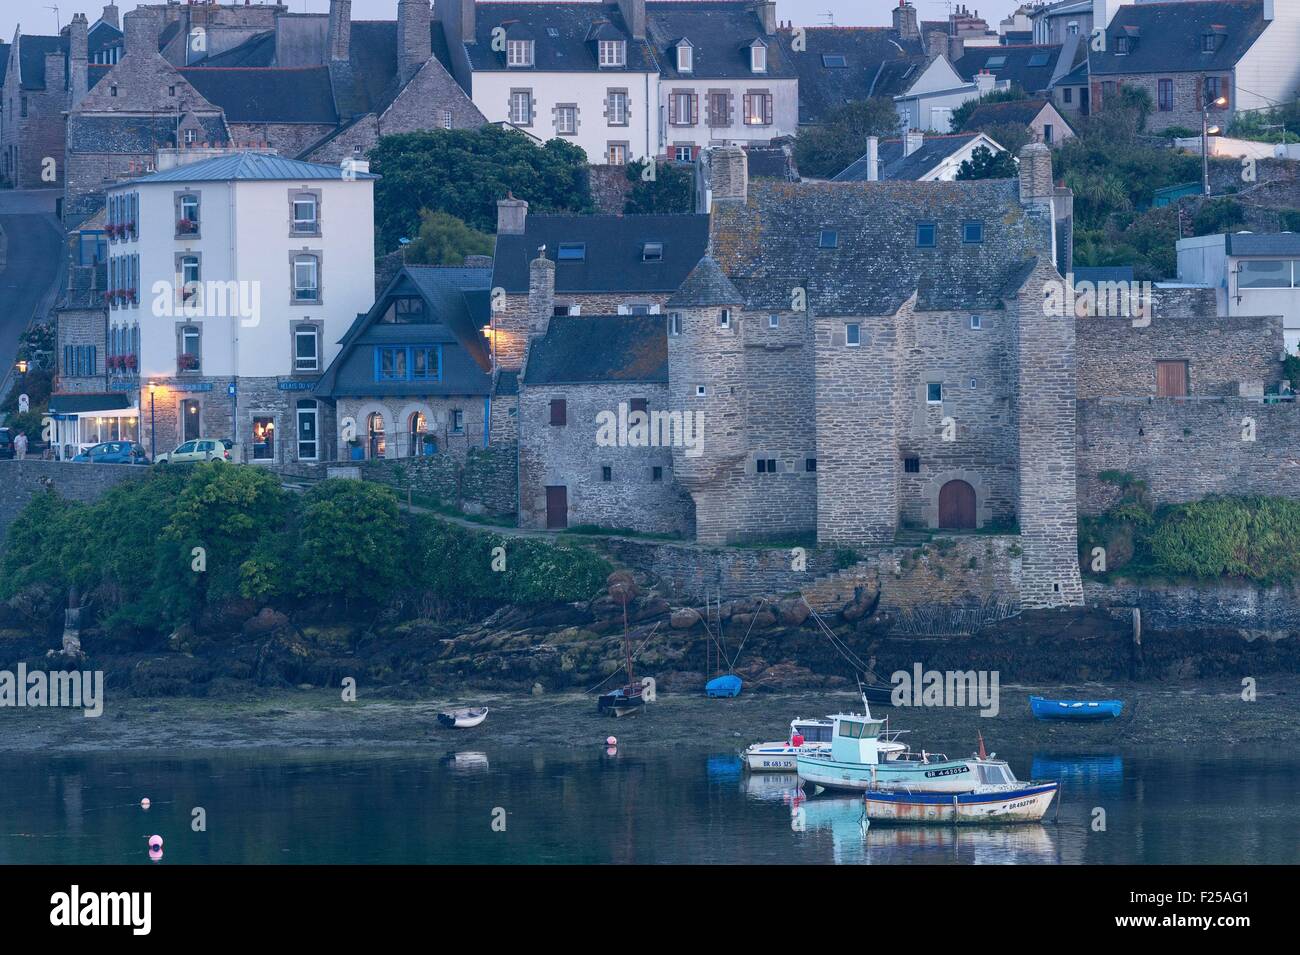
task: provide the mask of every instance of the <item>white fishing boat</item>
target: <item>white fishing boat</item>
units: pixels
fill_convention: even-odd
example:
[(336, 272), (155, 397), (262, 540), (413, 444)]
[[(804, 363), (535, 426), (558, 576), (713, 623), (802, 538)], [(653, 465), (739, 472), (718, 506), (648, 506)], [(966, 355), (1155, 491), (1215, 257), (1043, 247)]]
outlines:
[(438, 713), (438, 723), (450, 728), (468, 728), (475, 727), (484, 722), (489, 711), (487, 707), (472, 707), (448, 710)]
[(994, 824), (1036, 822), (1041, 821), (1059, 790), (1059, 783), (1052, 781), (1036, 783), (1017, 782), (1012, 776), (1011, 782), (980, 785), (970, 792), (958, 793), (909, 792), (903, 790), (866, 792), (863, 797), (864, 812), (867, 819), (874, 822), (960, 824)]
[(741, 754), (747, 768), (752, 772), (793, 773), (797, 768), (796, 757), (801, 752), (813, 752), (828, 749), (831, 744), (833, 723), (831, 719), (805, 719), (799, 718), (791, 721), (789, 739), (782, 741), (756, 743), (746, 748)]

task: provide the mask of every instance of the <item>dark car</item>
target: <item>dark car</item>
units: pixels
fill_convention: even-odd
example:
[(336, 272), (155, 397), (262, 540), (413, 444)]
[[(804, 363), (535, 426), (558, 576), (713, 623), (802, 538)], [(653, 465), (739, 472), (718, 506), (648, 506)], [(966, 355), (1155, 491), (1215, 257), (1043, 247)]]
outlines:
[(136, 464), (146, 465), (150, 463), (145, 449), (139, 443), (118, 441), (101, 443), (90, 447), (75, 456), (72, 460), (76, 462), (107, 463)]
[(12, 459), (15, 457), (14, 441), (14, 434), (10, 428), (0, 428), (0, 459)]

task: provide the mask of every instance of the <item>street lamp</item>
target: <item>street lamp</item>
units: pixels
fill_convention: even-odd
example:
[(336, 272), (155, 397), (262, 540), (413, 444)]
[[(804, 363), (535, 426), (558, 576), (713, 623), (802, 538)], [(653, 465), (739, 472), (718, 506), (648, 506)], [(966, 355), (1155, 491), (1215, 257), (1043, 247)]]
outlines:
[(1221, 109), (1228, 105), (1227, 97), (1222, 95), (1210, 100), (1207, 94), (1202, 111), (1202, 134), (1201, 138), (1203, 194), (1207, 197), (1211, 195), (1209, 176), (1208, 151), (1208, 136), (1217, 135), (1221, 132), (1220, 127), (1209, 125), (1209, 110), (1212, 106)]
[(156, 433), (155, 402), (155, 395), (157, 388), (157, 383), (151, 381), (148, 386), (150, 398), (150, 454), (151, 460), (156, 460)]
[(24, 375), (28, 372), (29, 364), (26, 359), (19, 359), (16, 363), (16, 369), (20, 374)]

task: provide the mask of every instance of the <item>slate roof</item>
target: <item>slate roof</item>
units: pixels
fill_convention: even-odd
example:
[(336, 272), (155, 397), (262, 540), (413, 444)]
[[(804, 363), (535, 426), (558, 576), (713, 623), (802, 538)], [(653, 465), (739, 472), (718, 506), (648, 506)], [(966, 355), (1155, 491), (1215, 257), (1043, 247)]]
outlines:
[[(821, 123), (829, 113), (849, 102), (865, 99), (872, 95), (873, 85), (882, 65), (891, 60), (921, 55), (924, 51), (920, 39), (900, 40), (891, 28), (871, 27), (808, 27), (805, 34), (807, 45), (806, 53), (793, 57), (799, 78), (800, 124)], [(828, 66), (826, 58), (843, 56), (845, 66)], [(788, 42), (789, 31), (782, 31)]]
[[(923, 145), (909, 156), (903, 156), (904, 144), (901, 139), (883, 140), (878, 145), (879, 176), (881, 180), (904, 180), (917, 181), (949, 157), (967, 146), (981, 135), (978, 131), (954, 134), (924, 136)], [(833, 178), (833, 182), (868, 182), (867, 158), (865, 154)]]
[[(527, 217), (524, 235), (497, 235), (492, 286), (504, 288), (508, 293), (528, 293), (529, 263), (537, 257), (537, 249), (545, 244), (547, 257), (555, 261), (560, 244), (585, 243), (585, 259), (581, 262), (556, 261), (556, 293), (633, 292), (674, 292), (704, 254), (708, 243), (709, 216), (694, 214), (658, 215), (558, 215), (532, 214)], [(662, 259), (657, 262), (642, 261), (646, 242), (662, 242)]]
[(668, 299), (667, 305), (671, 308), (691, 308), (736, 305), (743, 304), (744, 298), (723, 271), (715, 259), (706, 255), (699, 262), (676, 293)]
[[(752, 310), (789, 309), (792, 288), (806, 288), (810, 309), (820, 315), (890, 315), (915, 293), (920, 310), (995, 308), (1000, 306), (1004, 287), (1015, 277), (1016, 265), (1033, 256), (1047, 237), (1043, 221), (1026, 215), (1019, 202), (1016, 179), (968, 182), (782, 183), (763, 181), (751, 182), (747, 201), (715, 204), (712, 253)], [(939, 228), (935, 248), (916, 248), (916, 223), (935, 222)], [(962, 243), (962, 223), (974, 220), (984, 222), (984, 242), (977, 244)], [(822, 230), (838, 232), (837, 248), (818, 248)]]
[(1009, 124), (1030, 125), (1049, 104), (1049, 100), (1041, 99), (988, 103), (976, 107), (963, 126), (963, 130), (976, 130), (982, 127), (995, 124)]
[(208, 57), (201, 61), (202, 67), (270, 67), (274, 64), (276, 47), (276, 36), (274, 31), (265, 31), (250, 38), (237, 46)]
[(1225, 240), (1225, 254), (1236, 256), (1300, 256), (1300, 234), (1288, 232), (1265, 234), (1240, 232), (1227, 234)]
[(873, 79), (869, 95), (894, 97), (907, 94), (915, 83), (937, 57), (929, 55), (920, 55), (884, 62)]
[[(647, 37), (659, 59), (661, 76), (670, 79), (740, 79), (749, 78), (792, 79), (798, 75), (794, 61), (798, 59), (788, 47), (788, 34), (764, 35), (759, 17), (752, 5), (726, 0), (689, 0), (689, 2), (647, 2)], [(767, 72), (754, 75), (750, 66), (749, 46), (760, 37), (768, 47)], [(677, 71), (676, 43), (685, 37), (693, 48), (692, 72), (682, 74)]]
[(786, 181), (798, 181), (800, 177), (790, 149), (781, 143), (764, 145), (752, 144), (744, 146), (747, 157), (749, 177), (754, 178), (771, 178)]
[(0, 39), (0, 89), (3, 89), (11, 45)]
[[(67, 123), (67, 146), (78, 153), (151, 153), (162, 147), (176, 145), (177, 115), (130, 116), (74, 114)], [(218, 143), (228, 141), (228, 132), (220, 116), (201, 116), (197, 120), (207, 133), (203, 141)]]
[(120, 29), (100, 20), (90, 25), (88, 36), (88, 55), (92, 62), (96, 55), (108, 49), (122, 44), (124, 35)]
[[(1218, 71), (1231, 70), (1268, 25), (1263, 19), (1263, 0), (1198, 0), (1198, 2), (1152, 3), (1119, 7), (1107, 31), (1106, 53), (1091, 53), (1090, 63), (1092, 75)], [(1222, 39), (1213, 53), (1201, 53), (1202, 35), (1208, 32), (1222, 33)], [(1136, 41), (1128, 54), (1116, 55), (1116, 41), (1123, 34)]]
[(107, 287), (107, 263), (101, 263), (97, 265), (71, 266), (68, 272), (67, 287), (58, 307), (62, 310), (106, 309), (107, 305), (102, 296)]
[(291, 123), (337, 125), (339, 118), (335, 106), (329, 71), (327, 67), (281, 68), (223, 68), (206, 66), (181, 69), (180, 73), (206, 100), (222, 109), (230, 122), (269, 123)]
[[(484, 268), (404, 266), (368, 313), (358, 317), (341, 342), (341, 351), (322, 376), (313, 393), (320, 397), (431, 395), (488, 395), (493, 392), (488, 353), (480, 329), (486, 323), (490, 270)], [(438, 381), (375, 381), (374, 346), (399, 345), (442, 345), (442, 378)], [(379, 322), (392, 296), (417, 293), (424, 298), (435, 321), (423, 323), (391, 324)]]
[[(1061, 45), (1026, 45), (971, 48), (952, 65), (963, 79), (969, 80), (986, 67), (999, 82), (1008, 82), (1030, 94), (1038, 93), (1049, 88), (1062, 50)], [(1006, 58), (1001, 66), (988, 66), (990, 59), (996, 61), (997, 56)]]
[[(603, 73), (659, 72), (650, 43), (632, 40), (621, 15), (613, 5), (564, 0), (564, 2), (534, 2), (478, 3), (476, 14), (476, 43), (464, 44), (473, 70), (519, 73), (546, 72), (599, 71)], [(600, 68), (598, 64), (596, 43), (588, 38), (594, 23), (605, 19), (627, 41), (625, 66)], [(534, 67), (506, 67), (506, 52), (492, 50), (492, 31), (499, 26), (506, 27), (509, 39), (534, 39)]]
[(67, 37), (58, 36), (23, 35), (19, 39), (20, 73), (21, 87), (29, 89), (45, 89), (45, 58), (48, 53), (67, 53)]
[(524, 380), (525, 386), (625, 382), (668, 383), (668, 355), (665, 319), (661, 316), (580, 316), (551, 318), (547, 334), (533, 343), (530, 349)]
[[(131, 180), (131, 184), (138, 183), (220, 181), (292, 181), (341, 180), (344, 174), (341, 166), (326, 165), (253, 152), (240, 152), (184, 165)], [(357, 173), (357, 179), (379, 179), (377, 175), (369, 173)]]

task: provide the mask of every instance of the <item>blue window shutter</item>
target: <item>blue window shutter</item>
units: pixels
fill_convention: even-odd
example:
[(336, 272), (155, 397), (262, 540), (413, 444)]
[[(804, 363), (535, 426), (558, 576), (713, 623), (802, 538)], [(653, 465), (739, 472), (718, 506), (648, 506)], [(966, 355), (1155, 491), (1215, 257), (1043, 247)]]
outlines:
[(377, 383), (380, 379), (380, 354), (381, 350), (377, 346), (373, 350), (374, 379)]

